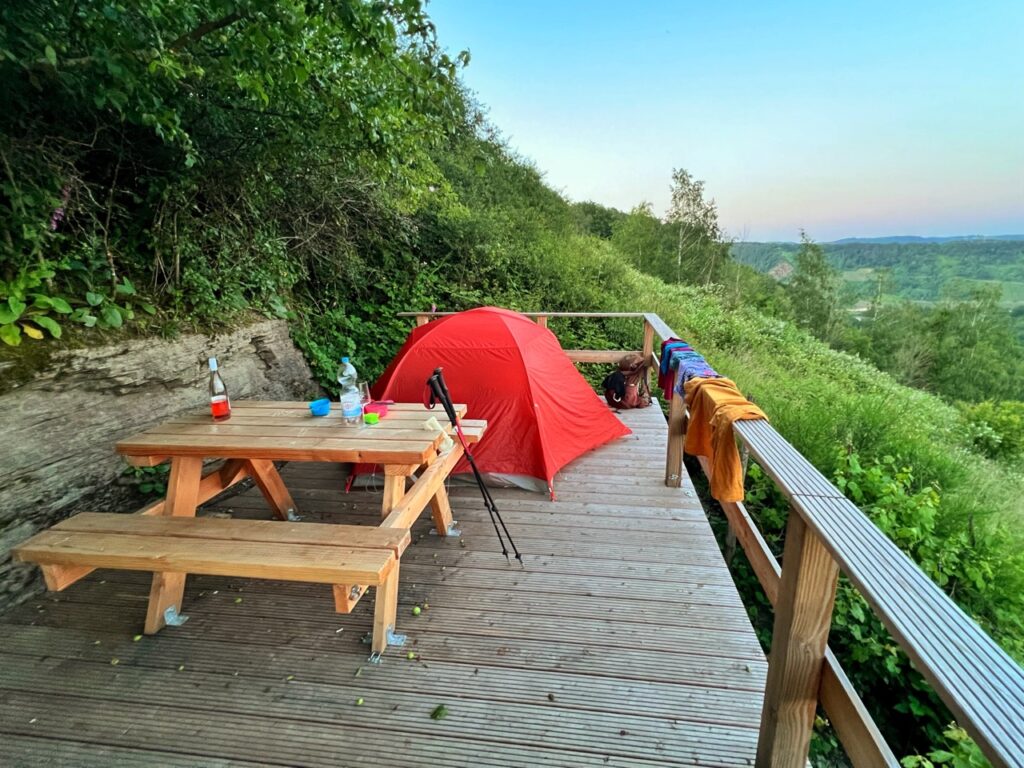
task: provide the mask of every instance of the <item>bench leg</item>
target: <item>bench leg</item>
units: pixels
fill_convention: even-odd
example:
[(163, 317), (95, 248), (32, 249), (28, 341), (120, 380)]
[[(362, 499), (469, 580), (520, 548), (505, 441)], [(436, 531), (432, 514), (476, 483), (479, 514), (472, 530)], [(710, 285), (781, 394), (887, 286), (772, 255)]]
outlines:
[(252, 459), (247, 461), (249, 473), (276, 516), (283, 520), (296, 520), (296, 505), (285, 485), (273, 462), (269, 460), (257, 459)]
[(387, 647), (389, 643), (400, 645), (404, 643), (404, 637), (396, 636), (394, 632), (397, 612), (397, 598), (399, 575), (399, 562), (396, 560), (392, 568), (383, 581), (377, 588), (372, 637), (371, 642), (372, 652), (371, 659), (378, 658)]
[(144, 630), (145, 634), (154, 634), (166, 625), (166, 613), (168, 608), (173, 608), (176, 614), (180, 613), (186, 578), (187, 574), (176, 572), (154, 572)]

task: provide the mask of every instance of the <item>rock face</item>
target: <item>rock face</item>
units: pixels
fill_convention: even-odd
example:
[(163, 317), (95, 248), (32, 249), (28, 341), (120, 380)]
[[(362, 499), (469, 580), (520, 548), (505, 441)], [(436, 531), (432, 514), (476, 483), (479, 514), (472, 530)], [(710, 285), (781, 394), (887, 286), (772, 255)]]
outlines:
[(219, 336), (189, 335), (172, 340), (142, 339), (98, 347), (57, 352), (30, 380), (0, 396), (0, 433), (4, 442), (0, 454), (0, 613), (43, 589), (38, 567), (11, 563), (10, 548), (33, 534), (78, 510), (131, 511), (140, 501), (134, 485), (121, 480), (126, 465), (113, 449), (116, 441), (183, 412), (207, 407), (208, 356), (218, 357), (231, 398), (304, 399), (321, 394), (304, 359), (292, 342), (284, 321), (265, 321)]

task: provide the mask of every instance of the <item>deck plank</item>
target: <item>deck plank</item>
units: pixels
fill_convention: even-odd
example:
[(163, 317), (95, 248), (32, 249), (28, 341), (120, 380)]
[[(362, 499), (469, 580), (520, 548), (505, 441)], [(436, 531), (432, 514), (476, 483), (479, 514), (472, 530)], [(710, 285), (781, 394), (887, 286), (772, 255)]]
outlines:
[[(678, 490), (660, 485), (666, 432), (661, 412), (654, 408), (620, 414), (634, 434), (580, 458), (555, 477), (556, 500), (510, 488), (493, 494), (524, 554), (525, 568), (504, 563), (476, 488), (450, 484), (452, 510), (464, 533), (463, 544), (431, 535), (429, 514), (413, 525), (411, 544), (403, 556), (398, 623), (417, 659), (391, 649), (380, 666), (369, 666), (359, 637), (372, 623), (372, 600), (364, 600), (350, 616), (334, 614), (330, 588), (277, 581), (198, 576), (189, 579), (183, 606), (191, 621), (135, 642), (145, 611), (148, 580), (144, 574), (101, 570), (59, 594), (40, 596), (0, 619), (0, 736), (14, 765), (379, 765), (382, 759), (406, 766), (750, 766), (754, 758), (766, 663), (688, 476)], [(344, 492), (345, 470), (336, 465), (292, 463), (281, 471), (306, 521), (372, 525), (379, 521), (379, 491)], [(270, 514), (256, 488), (212, 500), (202, 514), (269, 520)], [(428, 714), (439, 703), (447, 704), (450, 716), (435, 722)], [(414, 618), (410, 608), (425, 604), (430, 607)]]

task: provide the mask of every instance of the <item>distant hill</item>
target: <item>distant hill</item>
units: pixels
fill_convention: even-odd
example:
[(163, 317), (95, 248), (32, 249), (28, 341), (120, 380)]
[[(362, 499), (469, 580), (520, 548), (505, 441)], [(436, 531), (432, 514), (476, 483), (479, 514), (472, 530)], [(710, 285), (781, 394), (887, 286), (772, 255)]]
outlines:
[(1024, 241), (1024, 234), (1009, 234), (1005, 235), (970, 235), (939, 237), (929, 237), (909, 235), (899, 236), (869, 237), (871, 238), (851, 237), (832, 241), (828, 244), (901, 244), (918, 243), (929, 244), (966, 241), (982, 241), (986, 240), (1007, 241)]
[[(884, 294), (919, 301), (934, 301), (944, 298), (965, 298), (978, 289), (998, 285), (1002, 291), (1002, 302), (1009, 308), (1024, 307), (1024, 235), (1005, 235), (996, 238), (967, 236), (944, 238), (895, 237), (891, 238), (850, 238), (822, 245), (829, 262), (841, 272), (852, 294), (861, 298), (874, 295), (882, 279)], [(800, 247), (798, 243), (750, 243), (734, 243), (731, 253), (735, 259), (780, 280), (788, 279), (789, 270)]]

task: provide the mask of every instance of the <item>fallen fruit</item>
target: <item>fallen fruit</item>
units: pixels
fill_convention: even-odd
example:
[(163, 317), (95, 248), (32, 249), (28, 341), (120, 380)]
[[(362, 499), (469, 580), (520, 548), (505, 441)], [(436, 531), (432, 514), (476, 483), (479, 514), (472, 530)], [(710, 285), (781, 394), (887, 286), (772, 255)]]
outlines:
[(133, 642), (138, 642), (144, 637), (140, 634), (138, 634), (133, 637)]
[(421, 614), (422, 610), (420, 606), (418, 605), (417, 605), (412, 608), (412, 615), (417, 616)]
[(235, 604), (239, 604), (243, 602), (243, 598), (239, 597), (234, 600)]
[(449, 710), (444, 704), (440, 704), (432, 711), (430, 717), (434, 720), (439, 720), (445, 718), (449, 714)]
[(364, 698), (357, 698), (355, 702), (356, 707), (357, 706), (363, 706), (364, 702)]
[(415, 653), (416, 652), (410, 651), (407, 654), (407, 659), (410, 660), (415, 660), (417, 657)]

